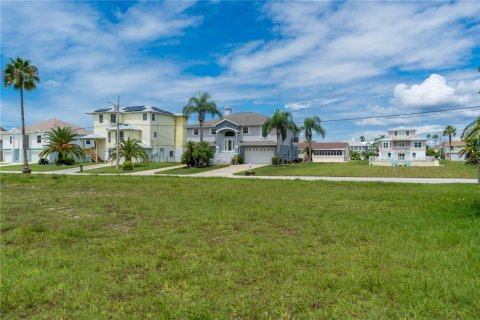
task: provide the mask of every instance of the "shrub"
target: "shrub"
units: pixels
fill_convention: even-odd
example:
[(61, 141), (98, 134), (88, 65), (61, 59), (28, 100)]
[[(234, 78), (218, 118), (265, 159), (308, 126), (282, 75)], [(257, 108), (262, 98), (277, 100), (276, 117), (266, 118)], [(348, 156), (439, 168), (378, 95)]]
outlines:
[(240, 154), (238, 155), (237, 156), (237, 163), (240, 164), (244, 164), (244, 156)]
[(350, 154), (350, 159), (353, 160), (360, 160), (361, 158), (360, 153), (355, 151), (351, 151)]
[(182, 156), (182, 163), (186, 164), (189, 166), (201, 167), (206, 166), (209, 164), (214, 155), (213, 150), (207, 142), (195, 143), (191, 141), (188, 141), (184, 152)]
[(41, 165), (47, 165), (49, 164), (49, 160), (46, 158), (41, 158), (38, 160), (38, 164)]
[(125, 161), (122, 165), (122, 170), (125, 171), (132, 171), (134, 168), (133, 163), (130, 161)]
[(66, 165), (68, 166), (73, 165), (75, 164), (75, 160), (71, 157), (66, 157), (68, 158), (58, 158), (56, 161), (56, 165)]
[(273, 157), (272, 158), (272, 165), (277, 165), (281, 163), (281, 158), (276, 156), (275, 156)]

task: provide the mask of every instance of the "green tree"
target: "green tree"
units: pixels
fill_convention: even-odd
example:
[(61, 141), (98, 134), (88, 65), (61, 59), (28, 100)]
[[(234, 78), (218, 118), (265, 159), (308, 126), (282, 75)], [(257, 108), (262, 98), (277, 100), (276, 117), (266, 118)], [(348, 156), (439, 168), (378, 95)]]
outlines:
[(315, 117), (309, 117), (305, 118), (304, 123), (304, 124), (301, 128), (305, 133), (305, 138), (308, 144), (309, 154), (309, 160), (311, 163), (312, 159), (312, 146), (313, 134), (314, 132), (320, 135), (324, 138), (326, 134), (326, 130), (322, 127), (321, 123), (321, 119), (317, 116), (313, 116)]
[(205, 92), (203, 93), (199, 93), (199, 97), (193, 96), (189, 99), (188, 104), (184, 106), (183, 110), (183, 114), (187, 117), (194, 113), (198, 114), (199, 127), (200, 133), (200, 142), (203, 142), (203, 122), (204, 124), (206, 114), (210, 114), (213, 116), (217, 115), (220, 117), (222, 116), (220, 111), (218, 110), (215, 102), (210, 99), (210, 95)]
[(437, 145), (437, 141), (439, 137), (438, 134), (433, 134), (432, 137), (434, 140), (434, 147), (438, 146)]
[[(140, 160), (140, 159), (147, 163), (149, 162), (149, 157), (145, 149), (140, 146), (140, 141), (134, 138), (132, 140), (129, 136), (128, 138), (119, 144), (119, 157), (124, 159), (126, 161), (132, 161), (132, 159)], [(112, 161), (117, 159), (116, 148), (114, 148), (114, 151), (111, 156)]]
[(463, 156), (464, 155), (466, 156), (467, 162), (474, 164), (477, 164), (478, 168), (478, 179), (477, 181), (479, 185), (480, 183), (480, 136), (479, 136), (471, 138), (467, 141), (464, 147), (460, 152), (459, 154)]
[(366, 140), (364, 136), (362, 136), (364, 135), (360, 136), (360, 140), (361, 142), (365, 142), (365, 140)]
[(469, 124), (466, 126), (462, 133), (461, 139), (465, 141), (475, 138), (480, 136), (480, 116), (479, 116)]
[(63, 164), (66, 159), (70, 157), (73, 159), (75, 155), (78, 158), (84, 158), (84, 152), (82, 148), (74, 142), (79, 136), (69, 127), (64, 127), (62, 128), (58, 127), (56, 128), (52, 128), (47, 134), (45, 140), (46, 144), (44, 146), (43, 150), (40, 152), (39, 157), (44, 158), (51, 154), (57, 154), (56, 164)]
[(426, 135), (427, 139), (427, 143), (431, 142), (430, 141), (431, 135), (429, 134)]
[(21, 124), (22, 128), (23, 162), (24, 167), (22, 171), (24, 173), (30, 173), (31, 169), (29, 168), (27, 154), (28, 142), (25, 133), (24, 97), (24, 90), (29, 91), (36, 89), (36, 84), (40, 81), (39, 77), (38, 68), (35, 66), (30, 64), (30, 60), (25, 60), (19, 57), (15, 59), (10, 59), (10, 63), (5, 68), (2, 73), (5, 88), (6, 87), (13, 85), (13, 88), (20, 91)]
[(263, 136), (267, 136), (270, 131), (275, 129), (276, 133), (277, 140), (276, 145), (276, 156), (279, 157), (279, 149), (280, 137), (282, 142), (287, 138), (288, 131), (293, 129), (295, 125), (293, 121), (291, 113), (287, 111), (281, 111), (277, 109), (272, 117), (265, 121), (262, 127), (262, 132)]
[[(451, 146), (452, 136), (456, 137), (456, 129), (454, 126), (450, 125), (449, 125), (444, 129), (443, 134), (443, 136), (448, 136), (449, 140), (449, 149), (451, 149)], [(449, 151), (449, 158), (451, 161), (451, 150), (447, 150)]]

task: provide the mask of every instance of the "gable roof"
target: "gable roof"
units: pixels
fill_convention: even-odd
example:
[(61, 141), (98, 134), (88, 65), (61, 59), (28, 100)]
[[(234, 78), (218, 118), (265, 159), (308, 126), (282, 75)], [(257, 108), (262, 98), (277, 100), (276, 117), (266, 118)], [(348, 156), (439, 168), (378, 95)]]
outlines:
[[(348, 142), (312, 142), (312, 149), (316, 150), (325, 149), (347, 149), (349, 146)], [(308, 143), (304, 141), (303, 141), (299, 143), (298, 148), (298, 149), (303, 150), (308, 147)]]
[[(174, 113), (165, 110), (157, 107), (152, 106), (148, 107), (148, 106), (141, 105), (139, 106), (130, 106), (122, 107), (120, 112), (123, 113), (145, 112), (154, 112), (166, 114), (170, 115), (174, 115)], [(97, 109), (92, 112), (86, 114), (100, 113), (104, 113), (115, 112), (114, 107), (107, 107), (105, 108), (101, 108)]]
[[(451, 142), (451, 146), (454, 147), (464, 146), (465, 144), (465, 142), (464, 141), (452, 140)], [(446, 147), (450, 146), (449, 145), (449, 142), (447, 141), (445, 141), (441, 144)]]
[[(225, 120), (235, 123), (241, 126), (262, 126), (263, 124), (269, 117), (263, 115), (258, 113), (252, 112), (241, 112), (225, 116), (221, 119), (214, 119), (204, 122), (204, 127), (214, 127), (219, 123)], [(198, 123), (196, 124), (187, 126), (190, 128), (198, 127)]]
[(25, 127), (25, 132), (27, 133), (44, 132), (49, 132), (52, 128), (63, 127), (69, 127), (73, 129), (78, 135), (86, 135), (92, 133), (92, 132), (86, 129), (82, 128), (79, 127), (72, 124), (55, 118), (52, 118), (47, 120), (36, 123)]

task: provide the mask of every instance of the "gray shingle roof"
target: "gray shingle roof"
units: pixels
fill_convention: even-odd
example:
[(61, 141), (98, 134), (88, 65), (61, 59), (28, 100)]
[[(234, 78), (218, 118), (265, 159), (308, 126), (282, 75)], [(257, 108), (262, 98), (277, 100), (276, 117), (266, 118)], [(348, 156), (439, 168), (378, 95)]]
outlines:
[(55, 118), (52, 118), (47, 120), (39, 122), (38, 123), (27, 126), (25, 128), (26, 133), (34, 133), (35, 131), (42, 132), (49, 132), (52, 128), (56, 128), (58, 127), (62, 128), (65, 127), (69, 127), (79, 135), (86, 135), (92, 133), (92, 132), (88, 130)]

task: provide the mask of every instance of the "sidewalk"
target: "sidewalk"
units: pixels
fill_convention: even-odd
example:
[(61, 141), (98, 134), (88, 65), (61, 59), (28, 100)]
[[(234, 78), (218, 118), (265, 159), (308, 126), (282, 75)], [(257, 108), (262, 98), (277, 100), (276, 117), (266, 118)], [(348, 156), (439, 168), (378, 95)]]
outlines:
[[(47, 173), (50, 173), (66, 174), (79, 173), (80, 171), (80, 166), (76, 165), (74, 167), (63, 170), (51, 171)], [(83, 165), (83, 170), (84, 172), (90, 170), (100, 168), (109, 167), (113, 165), (110, 163), (102, 163), (100, 164), (84, 166)]]
[(173, 169), (182, 168), (186, 165), (182, 164), (180, 165), (154, 169), (142, 171), (133, 172), (131, 173), (126, 173), (122, 175), (135, 175), (144, 176), (153, 175), (157, 172), (165, 171)]
[[(188, 175), (188, 176), (197, 177), (228, 177), (232, 176), (236, 173), (248, 170), (250, 165), (246, 164), (242, 164), (240, 165), (230, 165), (230, 166), (214, 170), (207, 171)], [(268, 165), (269, 164), (252, 164), (252, 170), (261, 167)]]

